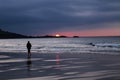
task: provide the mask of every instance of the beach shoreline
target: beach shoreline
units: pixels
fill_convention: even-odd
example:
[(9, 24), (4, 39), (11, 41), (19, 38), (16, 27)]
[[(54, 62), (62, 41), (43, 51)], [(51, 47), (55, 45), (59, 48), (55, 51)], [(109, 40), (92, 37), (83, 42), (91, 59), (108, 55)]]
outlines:
[(27, 57), (27, 53), (26, 52), (24, 53), (0, 52), (0, 79), (3, 80), (42, 80), (107, 80), (105, 79), (112, 80), (120, 80), (119, 73), (120, 75), (120, 55), (108, 54), (102, 54), (92, 53), (94, 54), (88, 53), (49, 53), (32, 53), (32, 57), (30, 58)]

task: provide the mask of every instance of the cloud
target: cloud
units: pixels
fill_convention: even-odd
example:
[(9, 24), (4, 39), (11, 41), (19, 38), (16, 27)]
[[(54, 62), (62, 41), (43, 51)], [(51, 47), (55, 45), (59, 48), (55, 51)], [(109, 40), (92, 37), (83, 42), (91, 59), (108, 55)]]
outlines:
[[(110, 27), (108, 26), (97, 26), (99, 25), (103, 24), (108, 23), (120, 22), (120, 0), (0, 0), (0, 27), (8, 30), (25, 34), (31, 34), (29, 33), (38, 34), (38, 33), (45, 34), (55, 31), (67, 29), (80, 29), (80, 30), (93, 28), (106, 27)], [(26, 29), (27, 29), (27, 31), (23, 30)], [(95, 25), (97, 25), (96, 26), (92, 26)]]

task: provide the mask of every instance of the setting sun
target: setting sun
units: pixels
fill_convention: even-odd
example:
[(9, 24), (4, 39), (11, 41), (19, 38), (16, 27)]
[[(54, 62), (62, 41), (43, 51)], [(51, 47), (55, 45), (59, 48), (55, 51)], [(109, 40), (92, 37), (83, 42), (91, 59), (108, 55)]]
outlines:
[(58, 34), (54, 35), (57, 37), (60, 37), (60, 35)]

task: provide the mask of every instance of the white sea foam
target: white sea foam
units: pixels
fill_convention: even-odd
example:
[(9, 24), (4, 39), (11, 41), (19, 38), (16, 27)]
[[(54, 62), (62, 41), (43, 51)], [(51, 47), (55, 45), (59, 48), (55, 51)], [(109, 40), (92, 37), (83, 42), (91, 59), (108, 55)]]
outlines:
[(104, 47), (116, 47), (120, 48), (120, 44), (114, 43), (99, 43), (94, 45), (97, 45), (95, 46)]
[[(32, 52), (43, 53), (80, 53), (85, 52), (83, 53), (87, 52), (91, 53), (98, 52), (104, 52), (104, 53), (109, 51), (114, 52), (115, 52), (119, 53), (120, 51), (120, 41), (119, 37), (118, 39), (110, 38), (112, 39), (104, 38), (98, 38), (100, 39), (92, 38), (40, 38), (38, 39), (4, 39), (0, 40), (0, 52), (27, 52), (26, 45), (27, 41), (30, 41), (32, 45)], [(88, 43), (91, 43), (95, 45), (96, 46), (92, 46)]]

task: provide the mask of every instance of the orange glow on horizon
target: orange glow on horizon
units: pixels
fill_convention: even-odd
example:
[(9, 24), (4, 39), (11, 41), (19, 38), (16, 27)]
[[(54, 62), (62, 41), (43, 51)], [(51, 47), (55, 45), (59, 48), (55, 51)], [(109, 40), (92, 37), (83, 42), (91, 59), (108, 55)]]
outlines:
[(60, 37), (60, 35), (58, 34), (54, 35), (57, 37)]
[[(71, 37), (72, 36), (120, 36), (120, 28), (105, 28), (103, 29), (94, 29), (88, 30), (74, 31), (66, 31), (68, 32), (62, 31), (64, 32), (60, 31), (61, 32), (57, 31), (62, 34), (61, 35), (67, 36)], [(61, 36), (58, 34), (56, 34), (56, 38), (57, 37)]]

